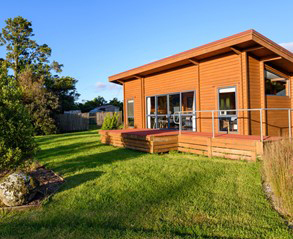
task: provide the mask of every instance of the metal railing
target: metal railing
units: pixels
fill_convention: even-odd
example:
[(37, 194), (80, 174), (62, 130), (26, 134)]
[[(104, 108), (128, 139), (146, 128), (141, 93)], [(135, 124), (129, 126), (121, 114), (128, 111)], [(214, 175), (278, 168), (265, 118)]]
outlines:
[[(231, 112), (255, 112), (259, 111), (260, 123), (260, 137), (262, 142), (264, 140), (263, 129), (263, 124), (266, 122), (263, 122), (263, 112), (266, 111), (288, 111), (288, 134), (290, 141), (292, 137), (292, 136), (291, 113), (293, 109), (289, 108), (257, 108), (255, 109), (243, 109), (223, 110), (209, 110), (189, 111), (180, 111), (174, 112), (173, 116), (173, 120), (175, 124), (179, 124), (179, 134), (183, 133), (182, 132), (182, 116), (191, 115), (196, 119), (197, 117), (197, 113), (206, 113), (210, 112), (212, 115), (211, 114), (212, 120), (212, 137), (215, 138), (215, 123), (214, 125), (215, 117), (215, 112), (226, 112), (224, 113)], [(236, 117), (238, 121), (238, 115), (239, 114), (235, 115), (229, 115), (225, 116), (225, 115), (218, 116), (218, 118), (225, 117), (227, 118), (232, 117)], [(176, 122), (176, 116), (177, 114), (179, 118), (179, 122)]]

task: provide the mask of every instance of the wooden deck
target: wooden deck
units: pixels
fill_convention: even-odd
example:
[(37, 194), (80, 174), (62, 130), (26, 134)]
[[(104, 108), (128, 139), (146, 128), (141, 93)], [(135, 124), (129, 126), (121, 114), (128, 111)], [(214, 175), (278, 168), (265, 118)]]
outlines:
[(102, 143), (119, 147), (123, 147), (140, 151), (151, 153), (161, 153), (168, 152), (172, 150), (177, 150), (181, 152), (185, 152), (212, 157), (222, 157), (231, 159), (252, 160), (256, 160), (257, 157), (262, 155), (264, 143), (277, 139), (272, 137), (265, 137), (264, 142), (261, 142), (259, 136), (248, 136), (232, 134), (217, 134), (214, 139), (211, 133), (187, 132), (182, 132), (180, 136), (178, 131), (170, 130), (150, 130), (142, 129), (140, 130), (134, 129), (132, 130), (100, 130), (101, 140)]

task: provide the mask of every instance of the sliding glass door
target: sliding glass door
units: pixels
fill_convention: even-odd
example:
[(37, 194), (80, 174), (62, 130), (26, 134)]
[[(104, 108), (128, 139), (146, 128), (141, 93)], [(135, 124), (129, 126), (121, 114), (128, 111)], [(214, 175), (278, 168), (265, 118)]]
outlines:
[(180, 128), (179, 123), (183, 124), (182, 125), (182, 130), (196, 131), (195, 98), (195, 91), (190, 92), (174, 93), (163, 95), (152, 96), (146, 98), (146, 106), (147, 110), (146, 112), (147, 128), (154, 129), (154, 128), (161, 129), (173, 129), (178, 130)]

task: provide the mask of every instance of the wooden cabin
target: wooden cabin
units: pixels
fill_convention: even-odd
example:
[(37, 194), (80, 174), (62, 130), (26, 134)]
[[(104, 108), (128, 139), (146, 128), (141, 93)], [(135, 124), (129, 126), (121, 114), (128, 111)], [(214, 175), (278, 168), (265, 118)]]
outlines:
[(274, 136), (288, 136), (291, 115), (293, 87), (292, 81), (293, 77), (293, 53), (287, 50), (254, 30), (249, 30), (238, 34), (147, 64), (109, 77), (109, 81), (123, 86), (124, 98), (124, 116), (125, 128), (146, 129), (170, 129), (186, 131), (205, 132), (226, 133), (244, 135), (260, 135), (261, 131), (263, 135)]

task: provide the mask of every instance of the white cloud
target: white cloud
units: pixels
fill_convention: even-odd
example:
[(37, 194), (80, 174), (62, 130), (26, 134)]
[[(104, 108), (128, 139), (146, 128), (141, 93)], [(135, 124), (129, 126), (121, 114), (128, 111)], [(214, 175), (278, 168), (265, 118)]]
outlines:
[(122, 86), (112, 83), (98, 82), (96, 84), (96, 90), (99, 91), (113, 91), (120, 92), (120, 91), (122, 88)]
[(107, 86), (104, 82), (97, 82), (96, 85), (96, 89), (99, 90), (104, 90), (108, 87)]
[(293, 52), (293, 42), (290, 42), (286, 43), (281, 43), (280, 45), (287, 49), (288, 50), (292, 52)]

